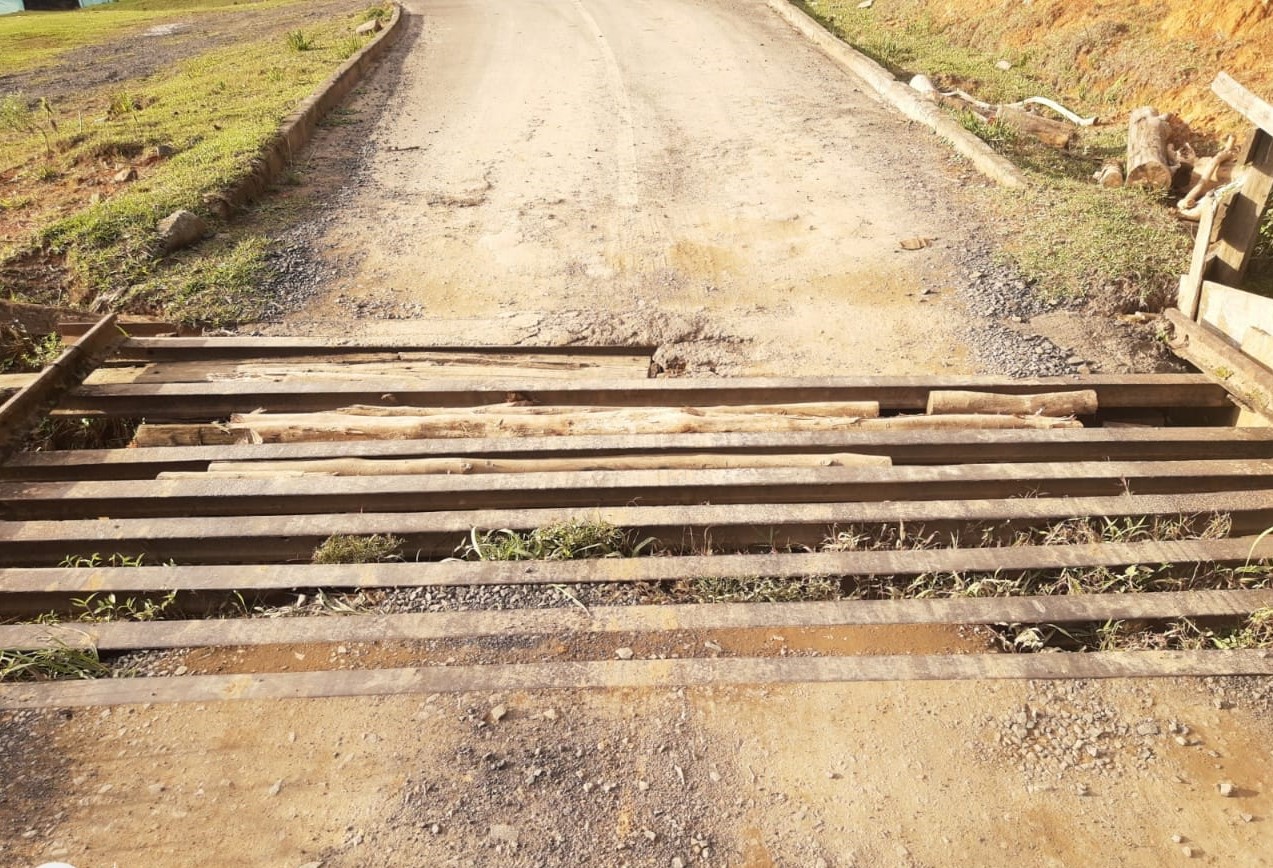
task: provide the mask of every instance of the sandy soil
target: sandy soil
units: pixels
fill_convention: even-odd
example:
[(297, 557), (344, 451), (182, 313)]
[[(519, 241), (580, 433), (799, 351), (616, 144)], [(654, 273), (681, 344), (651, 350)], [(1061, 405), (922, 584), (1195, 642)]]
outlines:
[[(56, 857), (84, 866), (600, 865), (907, 866), (1273, 864), (1269, 687), (1257, 681), (1069, 683), (935, 683), (453, 696), (124, 708), (8, 718), (0, 730), (0, 861), (21, 866)], [(352, 274), (351, 285), (314, 302), (288, 329), (502, 343), (660, 336), (679, 347), (690, 369), (782, 374), (967, 371), (958, 340), (967, 316), (945, 286), (955, 267), (949, 250), (976, 221), (952, 203), (965, 176), (927, 140), (880, 106), (773, 18), (761, 0), (529, 0), (515, 4), (414, 1), (410, 36), (360, 99), (385, 108), (373, 137), (372, 166), (327, 232), (331, 260)], [(701, 636), (725, 653), (861, 653), (980, 650), (984, 638), (950, 630), (867, 636), (861, 631), (815, 631), (815, 635)], [(272, 649), (276, 668), (312, 666), (313, 649)], [(358, 303), (412, 319), (356, 319)], [(904, 253), (899, 239), (937, 237), (935, 246)], [(566, 659), (581, 649), (543, 647), (543, 659)], [(426, 646), (396, 659), (437, 660)], [(638, 653), (690, 653), (688, 643)]]

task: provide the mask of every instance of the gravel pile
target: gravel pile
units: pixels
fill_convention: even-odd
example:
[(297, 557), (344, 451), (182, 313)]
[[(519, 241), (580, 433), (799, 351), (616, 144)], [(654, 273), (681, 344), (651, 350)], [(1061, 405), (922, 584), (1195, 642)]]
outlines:
[(996, 261), (990, 246), (969, 247), (957, 259), (964, 278), (960, 295), (972, 316), (983, 319), (966, 335), (968, 345), (980, 367), (989, 373), (1016, 377), (1061, 376), (1079, 374), (1086, 360), (1076, 358), (1066, 349), (1041, 336), (1022, 334), (1004, 323), (1027, 324), (1031, 318), (1063, 308), (1063, 304), (1045, 302), (1012, 265)]
[[(1125, 708), (1120, 712), (1100, 701), (1100, 688), (1089, 682), (1079, 681), (1031, 682), (1029, 702), (1016, 712), (1002, 717), (986, 716), (982, 721), (989, 738), (974, 748), (983, 761), (1014, 766), (1030, 791), (1045, 791), (1062, 787), (1087, 796), (1089, 783), (1099, 778), (1147, 771), (1159, 758), (1160, 750), (1168, 744), (1207, 751), (1215, 757), (1188, 724), (1175, 719), (1159, 719), (1147, 713), (1142, 716), (1129, 716)], [(1141, 697), (1142, 708), (1149, 713), (1153, 702), (1147, 691)]]

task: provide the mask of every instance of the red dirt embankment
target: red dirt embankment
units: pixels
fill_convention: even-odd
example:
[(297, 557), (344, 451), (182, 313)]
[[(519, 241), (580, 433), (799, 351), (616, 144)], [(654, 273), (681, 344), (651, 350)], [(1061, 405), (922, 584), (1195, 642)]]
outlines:
[(952, 40), (1020, 62), (1054, 81), (1058, 93), (1077, 98), (1108, 117), (1120, 116), (1138, 105), (1150, 104), (1179, 115), (1192, 126), (1220, 133), (1240, 126), (1237, 116), (1209, 92), (1209, 84), (1222, 68), (1265, 99), (1273, 99), (1273, 0), (1088, 0), (906, 0), (889, 4), (888, 17), (925, 16)]

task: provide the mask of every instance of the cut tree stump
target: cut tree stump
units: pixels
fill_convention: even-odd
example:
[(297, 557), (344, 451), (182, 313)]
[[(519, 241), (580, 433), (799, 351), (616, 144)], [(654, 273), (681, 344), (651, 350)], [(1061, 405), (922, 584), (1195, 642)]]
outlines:
[(1134, 110), (1131, 114), (1129, 123), (1126, 184), (1146, 186), (1164, 190), (1169, 189), (1172, 179), (1167, 143), (1170, 129), (1167, 117), (1152, 107), (1145, 106)]

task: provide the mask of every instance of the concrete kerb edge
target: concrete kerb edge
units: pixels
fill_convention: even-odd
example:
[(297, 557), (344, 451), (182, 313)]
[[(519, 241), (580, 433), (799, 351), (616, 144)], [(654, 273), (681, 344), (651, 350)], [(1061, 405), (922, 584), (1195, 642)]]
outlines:
[(278, 130), (264, 146), (254, 162), (253, 169), (243, 178), (221, 192), (208, 197), (207, 204), (219, 211), (221, 217), (228, 218), (234, 211), (256, 200), (282, 176), (295, 155), (309, 143), (319, 122), (344, 99), (388, 49), (399, 34), (399, 26), (403, 16), (401, 4), (395, 2), (392, 16), (384, 28), (367, 44), (347, 60), (285, 118)]
[(1021, 170), (932, 104), (921, 99), (906, 85), (898, 81), (882, 66), (859, 52), (826, 30), (821, 24), (788, 0), (767, 0), (768, 6), (832, 60), (860, 79), (875, 91), (881, 99), (910, 119), (928, 126), (985, 176), (1006, 187), (1021, 188), (1028, 186), (1028, 180)]

